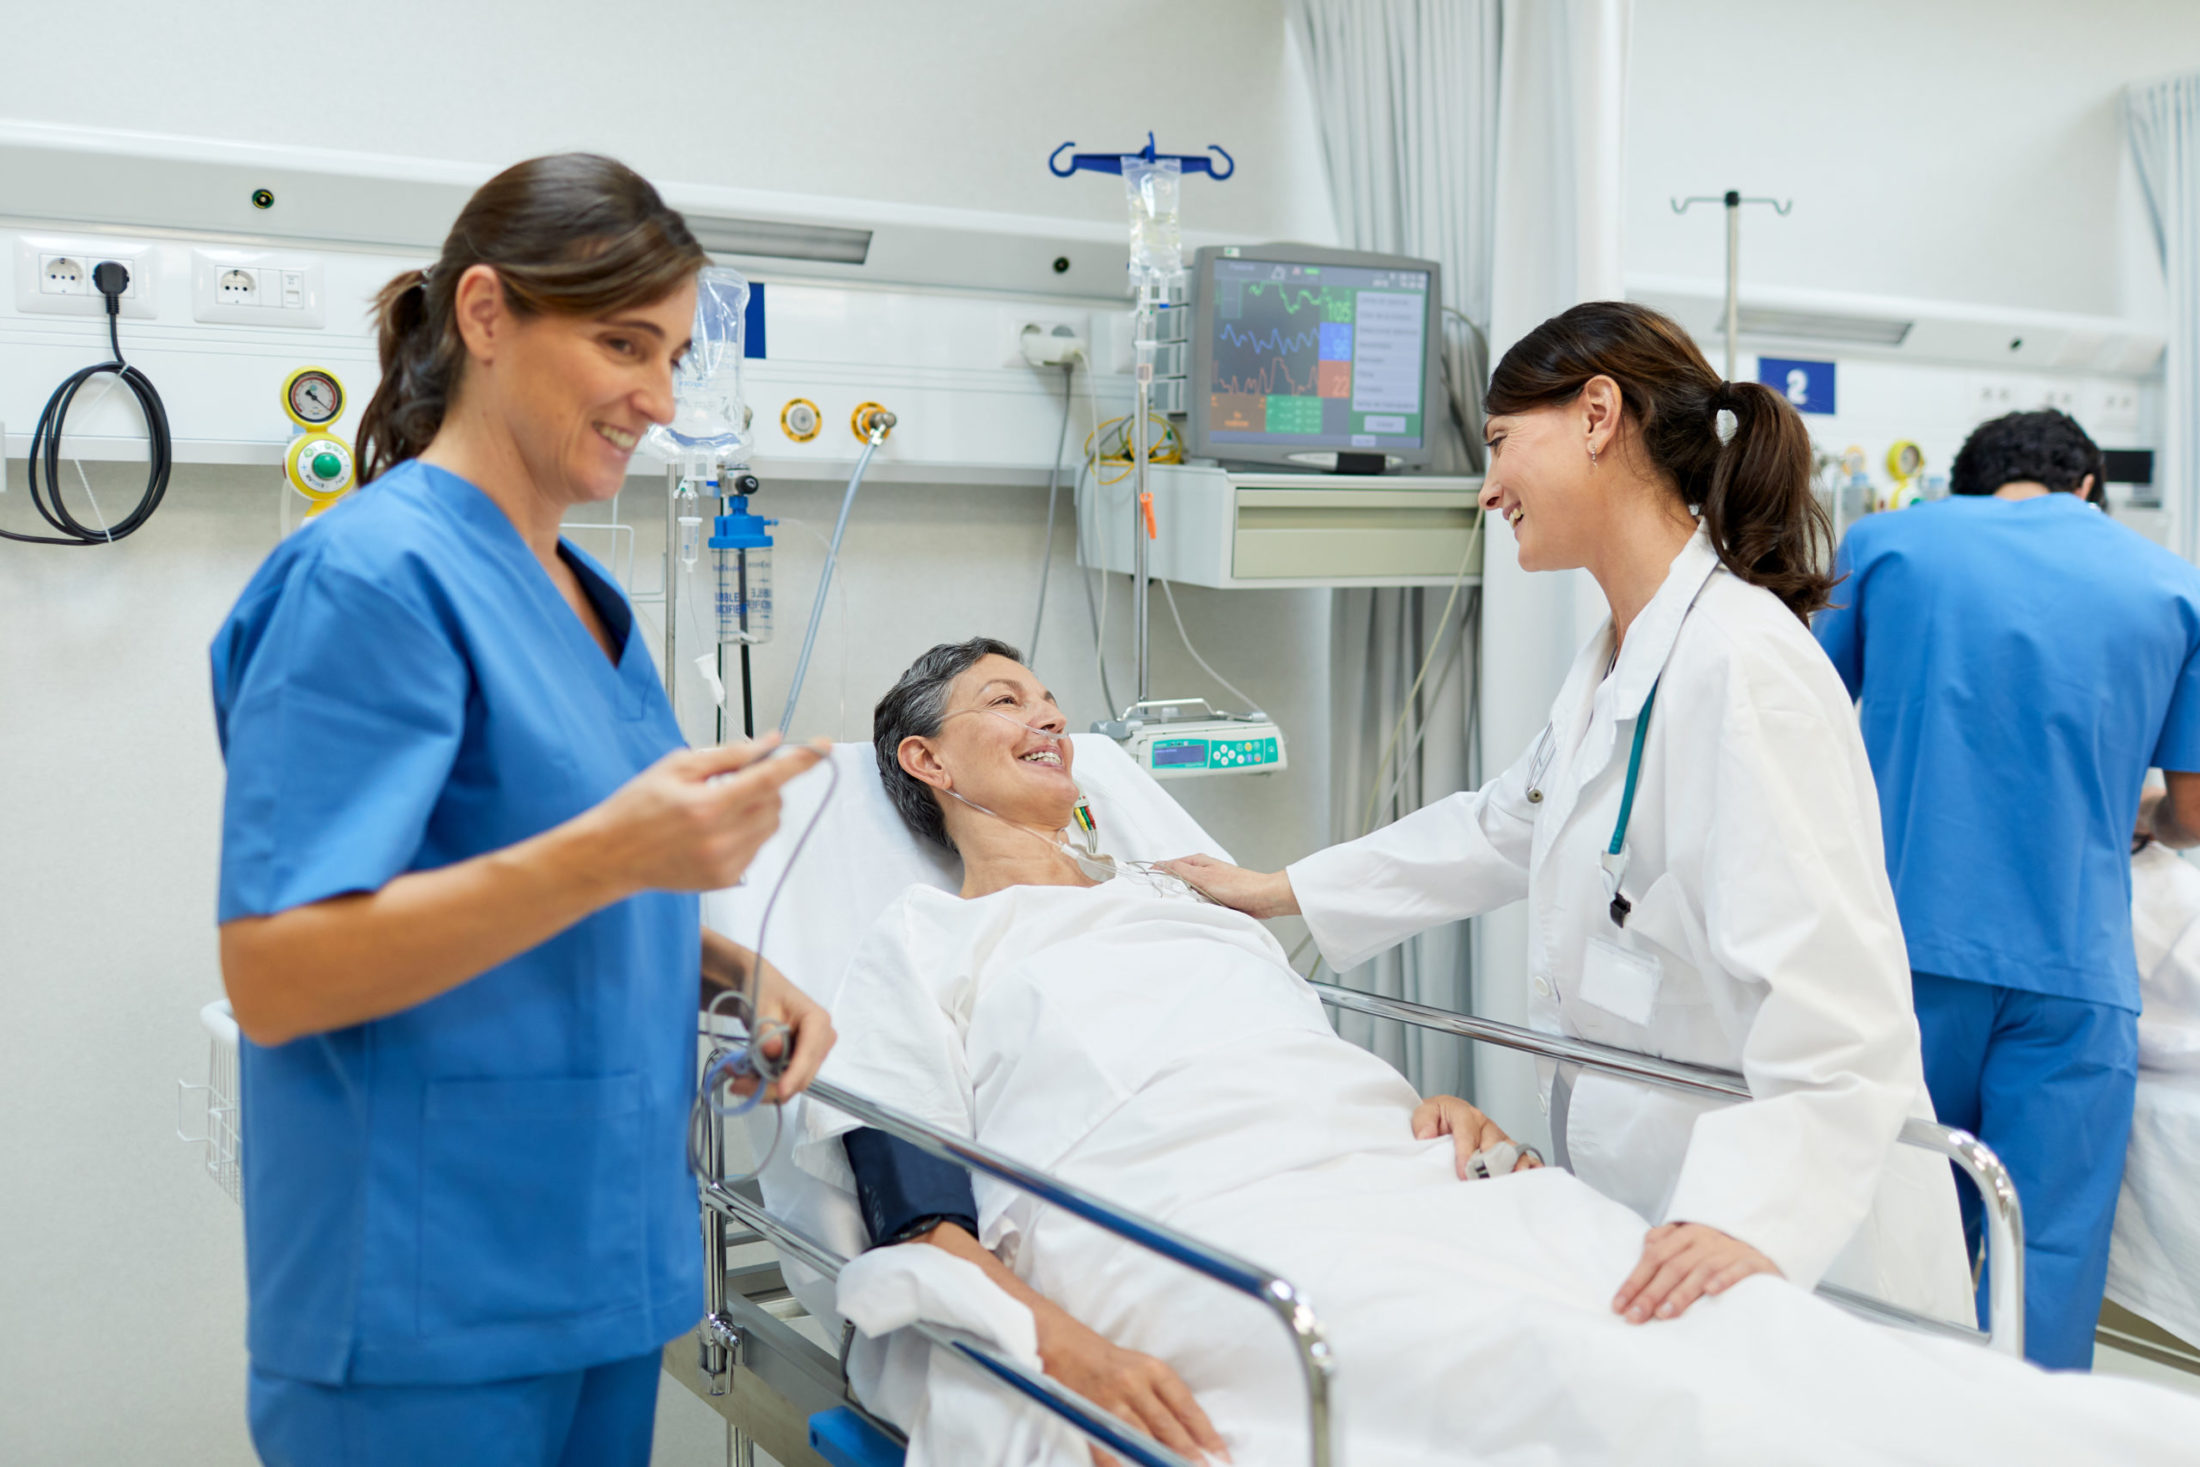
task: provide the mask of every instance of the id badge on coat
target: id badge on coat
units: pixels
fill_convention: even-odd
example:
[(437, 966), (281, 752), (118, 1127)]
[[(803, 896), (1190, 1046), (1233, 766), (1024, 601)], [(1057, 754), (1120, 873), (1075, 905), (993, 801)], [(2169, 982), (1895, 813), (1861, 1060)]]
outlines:
[(1582, 1000), (1641, 1027), (1649, 1024), (1663, 975), (1656, 955), (1632, 951), (1604, 937), (1592, 936), (1587, 940), (1577, 995)]

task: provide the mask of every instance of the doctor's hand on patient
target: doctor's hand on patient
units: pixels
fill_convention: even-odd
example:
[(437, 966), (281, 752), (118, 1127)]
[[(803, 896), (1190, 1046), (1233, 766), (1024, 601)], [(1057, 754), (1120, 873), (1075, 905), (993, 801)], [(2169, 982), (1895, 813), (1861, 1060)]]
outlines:
[(1300, 914), (1300, 907), (1286, 872), (1257, 873), (1202, 854), (1157, 863), (1159, 869), (1177, 877), (1214, 903), (1262, 919)]
[(1757, 1274), (1781, 1274), (1769, 1258), (1746, 1243), (1708, 1225), (1684, 1222), (1664, 1224), (1649, 1231), (1642, 1259), (1615, 1296), (1613, 1308), (1631, 1323), (1679, 1317), (1700, 1297), (1722, 1293), (1741, 1280)]

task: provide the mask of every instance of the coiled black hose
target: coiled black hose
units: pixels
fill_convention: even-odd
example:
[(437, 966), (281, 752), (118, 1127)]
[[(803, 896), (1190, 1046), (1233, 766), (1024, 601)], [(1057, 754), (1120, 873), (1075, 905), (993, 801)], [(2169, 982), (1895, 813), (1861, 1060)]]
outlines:
[[(58, 535), (29, 535), (0, 530), (0, 538), (25, 543), (71, 546), (110, 544), (139, 530), (158, 508), (166, 492), (173, 465), (172, 435), (163, 403), (151, 380), (124, 360), (119, 346), (118, 299), (129, 278), (119, 265), (104, 261), (93, 274), (106, 301), (113, 359), (73, 372), (51, 395), (37, 421), (28, 458), (28, 478), (33, 506)], [(99, 375), (114, 374), (135, 395), (148, 427), (150, 466), (145, 488), (133, 511), (111, 525), (89, 526), (76, 519), (61, 495), (61, 451), (64, 421), (79, 392)]]

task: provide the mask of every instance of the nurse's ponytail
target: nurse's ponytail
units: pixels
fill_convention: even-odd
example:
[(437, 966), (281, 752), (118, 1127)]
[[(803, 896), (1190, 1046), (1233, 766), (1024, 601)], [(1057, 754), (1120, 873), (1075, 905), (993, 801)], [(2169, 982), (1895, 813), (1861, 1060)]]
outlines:
[(1736, 576), (1769, 590), (1803, 620), (1827, 604), (1834, 582), (1827, 570), (1833, 542), (1830, 521), (1812, 493), (1812, 451), (1807, 429), (1786, 398), (1761, 384), (1724, 382), (1682, 328), (1669, 317), (1636, 303), (1605, 301), (1582, 303), (1540, 325), (1508, 350), (1493, 373), (1484, 408), (1491, 416), (1524, 412), (1572, 400), (1592, 378), (1604, 375), (1619, 385), (1624, 411), (1635, 425), (1650, 465), (1698, 513), (1722, 564)]
[(460, 212), (433, 266), (397, 275), (374, 298), (382, 380), (359, 421), (357, 451), (362, 484), (423, 451), (436, 435), (459, 390), (468, 354), (455, 317), (458, 280), (476, 263), (495, 269), (507, 303), (516, 313), (596, 316), (661, 300), (709, 261), (680, 214), (667, 206), (649, 183), (624, 165), (603, 156), (573, 153), (533, 159), (506, 169), (481, 186)]

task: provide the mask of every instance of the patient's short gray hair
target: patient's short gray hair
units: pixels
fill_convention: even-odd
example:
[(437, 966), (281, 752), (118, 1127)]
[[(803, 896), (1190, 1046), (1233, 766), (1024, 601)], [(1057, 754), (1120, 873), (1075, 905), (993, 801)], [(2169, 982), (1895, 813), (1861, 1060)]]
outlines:
[(952, 851), (955, 847), (946, 830), (939, 799), (933, 789), (907, 772), (899, 761), (899, 746), (909, 737), (937, 737), (948, 713), (949, 694), (954, 680), (989, 655), (1022, 663), (1022, 653), (1016, 648), (997, 639), (978, 637), (963, 642), (936, 645), (920, 656), (877, 704), (874, 714), (874, 751), (882, 783), (906, 824), (917, 834)]

